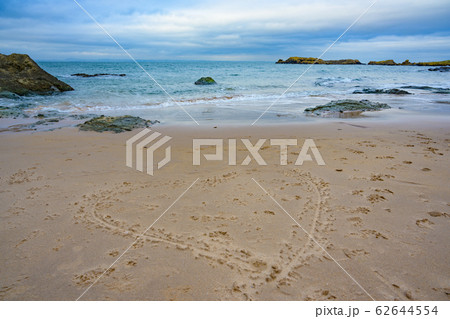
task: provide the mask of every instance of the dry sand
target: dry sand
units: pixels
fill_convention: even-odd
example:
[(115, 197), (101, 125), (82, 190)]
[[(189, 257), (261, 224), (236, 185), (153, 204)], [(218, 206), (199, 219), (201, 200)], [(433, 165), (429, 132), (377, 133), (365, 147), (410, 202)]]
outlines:
[[(155, 126), (155, 130), (172, 136), (172, 162), (151, 176), (125, 166), (125, 141), (138, 131), (120, 134), (83, 132), (70, 128), (49, 132), (1, 134), (0, 139), (1, 168), (0, 173), (0, 300), (76, 300), (165, 210), (170, 208), (105, 274), (81, 299), (90, 300), (370, 300), (369, 293), (375, 300), (448, 300), (450, 292), (449, 227), (450, 181), (449, 156), (450, 129), (448, 123), (418, 123), (387, 125), (350, 121), (324, 124), (271, 126), (248, 128), (183, 127)], [(265, 147), (261, 153), (268, 165), (229, 166), (226, 162), (202, 162), (201, 166), (192, 166), (192, 137), (250, 138), (253, 143), (259, 138), (298, 138), (302, 144), (304, 138), (313, 138), (327, 165), (319, 166), (314, 162), (306, 162), (301, 166), (293, 166), (300, 148), (289, 147), (289, 165), (280, 167), (278, 147)], [(242, 143), (238, 143), (238, 164), (247, 154)], [(253, 180), (259, 182), (284, 209), (285, 213)], [(198, 178), (197, 182), (171, 207), (172, 203)], [(287, 212), (312, 236), (314, 241), (288, 216)], [(357, 286), (348, 273), (362, 286)]]

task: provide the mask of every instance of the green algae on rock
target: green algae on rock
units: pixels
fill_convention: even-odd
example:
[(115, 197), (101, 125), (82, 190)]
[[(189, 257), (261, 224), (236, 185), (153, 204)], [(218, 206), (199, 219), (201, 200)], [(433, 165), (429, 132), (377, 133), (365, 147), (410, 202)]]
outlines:
[(387, 109), (391, 108), (388, 104), (376, 102), (372, 102), (368, 100), (359, 100), (361, 101), (347, 99), (343, 100), (338, 100), (332, 101), (324, 105), (317, 106), (313, 108), (308, 108), (303, 111), (310, 115), (322, 116), (327, 115), (335, 115), (340, 117), (339, 114), (348, 112), (359, 113), (357, 114), (367, 111), (378, 111), (383, 109)]
[(101, 115), (101, 116), (93, 118), (81, 124), (77, 125), (80, 130), (87, 131), (94, 131), (98, 132), (111, 131), (117, 133), (126, 131), (130, 131), (137, 128), (145, 128), (160, 122), (156, 120), (155, 121), (147, 120), (141, 118), (128, 115), (122, 116), (113, 117)]
[(209, 77), (203, 77), (199, 79), (193, 84), (198, 85), (209, 85), (216, 84), (215, 80), (213, 78)]
[(72, 87), (46, 72), (26, 54), (14, 54), (6, 55), (0, 54), (0, 92), (10, 93), (22, 96), (32, 94), (48, 94), (56, 92), (73, 91)]

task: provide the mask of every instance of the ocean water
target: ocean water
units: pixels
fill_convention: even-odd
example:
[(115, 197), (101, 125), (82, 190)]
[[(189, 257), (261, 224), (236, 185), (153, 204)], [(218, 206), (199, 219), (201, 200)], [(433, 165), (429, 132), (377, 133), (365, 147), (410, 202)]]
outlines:
[[(450, 72), (428, 72), (429, 67), (405, 66), (331, 65), (314, 65), (283, 95), (285, 91), (310, 65), (299, 65), (277, 64), (270, 62), (140, 62), (146, 71), (166, 90), (170, 97), (144, 72), (134, 62), (39, 62), (42, 68), (73, 87), (75, 91), (45, 96), (33, 96), (14, 99), (0, 98), (0, 106), (25, 106), (30, 115), (47, 111), (57, 111), (67, 114), (76, 114), (135, 115), (169, 124), (193, 122), (184, 109), (200, 123), (230, 123), (251, 124), (271, 105), (270, 109), (260, 118), (259, 123), (311, 121), (324, 120), (304, 115), (304, 109), (338, 99), (365, 99), (387, 103), (392, 106), (391, 110), (367, 113), (369, 119), (382, 119), (414, 115), (450, 116)], [(380, 89), (411, 87), (417, 88), (405, 88), (411, 95), (399, 95), (351, 94), (356, 90), (367, 88)], [(86, 78), (71, 76), (75, 73), (126, 73), (125, 77), (109, 76)], [(212, 76), (218, 85), (203, 86), (193, 85), (202, 76)]]

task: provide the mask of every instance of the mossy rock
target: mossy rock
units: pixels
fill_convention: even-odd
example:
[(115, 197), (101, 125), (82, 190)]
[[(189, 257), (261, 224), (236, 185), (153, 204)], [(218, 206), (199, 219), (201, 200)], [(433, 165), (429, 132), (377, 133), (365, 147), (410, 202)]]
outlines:
[(444, 61), (426, 62), (422, 62), (414, 63), (414, 65), (421, 66), (450, 66), (450, 60), (444, 60)]
[(130, 131), (137, 128), (144, 128), (154, 124), (159, 123), (159, 121), (154, 121), (146, 120), (141, 118), (128, 115), (123, 116), (111, 117), (102, 115), (98, 117), (93, 118), (83, 123), (78, 125), (79, 129), (85, 131), (94, 131), (98, 132), (111, 131), (117, 133), (126, 131)]
[(59, 80), (42, 69), (26, 54), (16, 54), (6, 55), (0, 54), (0, 92), (2, 92), (2, 96), (5, 96), (6, 92), (10, 92), (13, 99), (16, 95), (49, 94), (56, 92), (71, 91), (74, 89), (67, 84)]
[(391, 66), (398, 65), (395, 61), (391, 59), (392, 60), (375, 61), (371, 61), (367, 64), (370, 65), (386, 65)]
[(370, 111), (378, 111), (383, 109), (387, 109), (391, 108), (388, 104), (376, 102), (372, 102), (368, 100), (359, 100), (361, 101), (346, 99), (344, 100), (340, 100), (332, 101), (324, 105), (317, 106), (313, 108), (307, 108), (304, 112), (308, 114), (317, 115), (323, 115), (327, 113), (334, 113), (353, 112), (357, 111), (361, 112)]
[(209, 77), (203, 77), (199, 79), (193, 84), (198, 85), (211, 85), (216, 84), (215, 80), (213, 78)]

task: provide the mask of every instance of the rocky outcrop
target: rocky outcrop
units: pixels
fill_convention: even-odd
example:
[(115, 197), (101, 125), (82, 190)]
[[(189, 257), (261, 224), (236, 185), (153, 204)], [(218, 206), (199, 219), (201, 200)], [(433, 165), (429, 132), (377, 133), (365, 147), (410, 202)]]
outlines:
[(154, 124), (159, 123), (159, 121), (154, 121), (146, 120), (141, 118), (128, 115), (122, 116), (112, 117), (108, 117), (103, 115), (98, 117), (93, 118), (83, 123), (78, 125), (79, 129), (85, 131), (93, 131), (100, 132), (111, 131), (117, 133), (126, 131), (130, 131), (137, 128), (143, 128), (148, 127)]
[[(276, 63), (279, 64), (310, 64), (341, 65), (346, 65), (363, 64), (359, 60), (355, 59), (331, 60), (326, 60), (318, 59), (311, 57), (291, 57), (286, 60), (279, 59)], [(401, 65), (406, 66), (410, 65), (415, 66), (450, 66), (450, 60), (441, 61), (433, 62), (417, 62), (411, 63), (408, 59), (400, 63), (396, 63), (394, 60), (390, 59), (389, 60), (377, 61), (370, 61), (367, 65), (385, 65), (392, 66)]]
[(407, 91), (399, 89), (372, 89), (366, 88), (361, 90), (356, 90), (352, 93), (355, 94), (388, 94), (401, 95), (412, 94)]
[(87, 73), (77, 73), (70, 75), (72, 76), (83, 77), (88, 78), (86, 77), (91, 77), (108, 76), (117, 76), (122, 77), (126, 76), (126, 74), (122, 74), (106, 73), (87, 74), (85, 74)]
[(213, 78), (209, 77), (203, 77), (199, 79), (193, 84), (198, 85), (211, 85), (216, 84), (215, 80)]
[(399, 65), (393, 60), (385, 60), (381, 61), (371, 61), (367, 64), (370, 65), (390, 65), (388, 66)]
[(56, 92), (71, 91), (74, 89), (67, 84), (59, 80), (42, 69), (26, 54), (16, 54), (6, 55), (0, 54), (0, 92), (3, 96), (7, 96), (12, 93), (17, 95), (42, 94), (47, 94)]
[(433, 62), (416, 62), (412, 63), (408, 60), (405, 60), (405, 61), (401, 63), (397, 63), (393, 60), (385, 60), (383, 61), (371, 61), (367, 64), (370, 65), (387, 65), (392, 66), (397, 65), (418, 66), (450, 66), (450, 60), (441, 61)]
[(280, 59), (275, 63), (280, 64), (321, 64), (338, 65), (357, 64), (363, 64), (358, 60), (354, 59), (332, 60), (325, 60), (309, 57), (310, 58), (304, 57), (291, 57), (284, 61)]
[(430, 62), (421, 62), (415, 63), (412, 65), (423, 66), (450, 66), (450, 60), (444, 60), (446, 61)]
[(384, 103), (372, 102), (368, 100), (359, 100), (361, 101), (346, 99), (344, 100), (340, 100), (332, 101), (324, 105), (317, 106), (313, 108), (308, 108), (303, 111), (310, 115), (323, 116), (327, 116), (344, 117), (340, 115), (343, 113), (350, 113), (353, 115), (358, 115), (363, 112), (368, 111), (376, 111), (384, 109), (388, 109), (391, 107), (389, 105)]
[(429, 68), (428, 71), (435, 71), (444, 72), (448, 72), (450, 71), (450, 67), (446, 66), (442, 66), (442, 67), (433, 68)]

